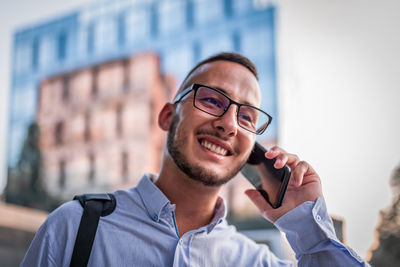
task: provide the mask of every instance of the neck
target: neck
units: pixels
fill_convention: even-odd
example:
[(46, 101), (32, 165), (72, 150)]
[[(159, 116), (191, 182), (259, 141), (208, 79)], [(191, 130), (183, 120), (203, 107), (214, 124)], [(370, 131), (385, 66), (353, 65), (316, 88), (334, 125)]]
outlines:
[(166, 159), (168, 162), (163, 162), (159, 177), (156, 183), (156, 185), (167, 197), (171, 202), (176, 205), (175, 214), (179, 235), (181, 236), (185, 233), (192, 230), (197, 229), (210, 223), (214, 215), (214, 211), (220, 187), (205, 186), (201, 183), (190, 178), (179, 169), (172, 161), (172, 159)]

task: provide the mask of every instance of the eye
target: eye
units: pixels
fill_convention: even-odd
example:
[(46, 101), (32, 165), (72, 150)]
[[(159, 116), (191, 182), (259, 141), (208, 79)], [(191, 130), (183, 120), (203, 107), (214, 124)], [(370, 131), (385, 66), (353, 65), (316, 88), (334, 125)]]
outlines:
[(251, 117), (245, 114), (241, 114), (240, 117), (240, 118), (250, 122), (252, 121)]
[(240, 125), (249, 129), (254, 129), (257, 119), (257, 113), (254, 112), (254, 110), (243, 105), (239, 113), (239, 121)]
[(223, 103), (219, 100), (215, 98), (211, 97), (204, 97), (200, 99), (201, 104), (209, 107), (223, 108)]
[(240, 115), (239, 118), (239, 125), (247, 129), (249, 129), (254, 130), (255, 128), (255, 124), (249, 116), (244, 115)]

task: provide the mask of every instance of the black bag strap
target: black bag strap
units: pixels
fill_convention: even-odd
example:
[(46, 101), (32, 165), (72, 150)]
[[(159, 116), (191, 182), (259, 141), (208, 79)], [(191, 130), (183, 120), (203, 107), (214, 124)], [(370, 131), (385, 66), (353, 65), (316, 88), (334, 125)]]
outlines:
[(78, 199), (84, 210), (81, 219), (78, 231), (70, 264), (71, 267), (76, 267), (87, 266), (99, 222), (100, 216), (106, 216), (112, 213), (116, 206), (116, 200), (113, 194), (84, 194), (82, 195), (78, 195), (74, 197), (74, 201)]

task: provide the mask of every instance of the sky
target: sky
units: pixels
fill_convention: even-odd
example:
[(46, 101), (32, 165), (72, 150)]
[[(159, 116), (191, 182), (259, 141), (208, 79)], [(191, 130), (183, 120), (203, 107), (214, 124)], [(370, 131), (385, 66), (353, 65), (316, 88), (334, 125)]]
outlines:
[[(389, 204), (391, 197), (389, 185), (389, 178), (394, 167), (400, 160), (398, 135), (400, 136), (399, 118), (400, 114), (398, 106), (400, 77), (398, 65), (400, 61), (400, 53), (396, 52), (400, 46), (398, 31), (399, 20), (395, 11), (400, 7), (390, 0), (365, 2), (360, 0), (345, 1), (282, 0), (278, 18), (278, 72), (281, 142), (287, 149), (310, 161), (324, 179), (323, 187), (329, 210), (334, 214), (345, 218), (348, 242), (361, 256), (365, 257), (367, 249), (371, 246), (374, 236), (373, 230), (378, 220), (378, 211)], [(4, 148), (6, 143), (6, 127), (8, 104), (8, 96), (7, 91), (10, 87), (10, 76), (12, 35), (16, 28), (49, 19), (58, 15), (93, 2), (95, 0), (72, 0), (66, 1), (44, 0), (18, 0), (8, 1), (1, 0), (0, 16), (0, 147)], [(0, 164), (0, 188), (4, 186), (6, 171)], [(4, 149), (0, 149), (0, 163), (5, 163)]]

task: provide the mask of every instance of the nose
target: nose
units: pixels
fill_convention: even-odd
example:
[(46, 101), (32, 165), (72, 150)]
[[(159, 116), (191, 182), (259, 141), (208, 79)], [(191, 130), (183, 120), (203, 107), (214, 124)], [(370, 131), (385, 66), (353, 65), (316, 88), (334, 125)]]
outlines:
[(237, 115), (238, 107), (235, 105), (231, 105), (228, 109), (221, 117), (217, 117), (213, 122), (213, 126), (217, 129), (220, 134), (229, 137), (236, 136), (237, 134), (238, 128)]

